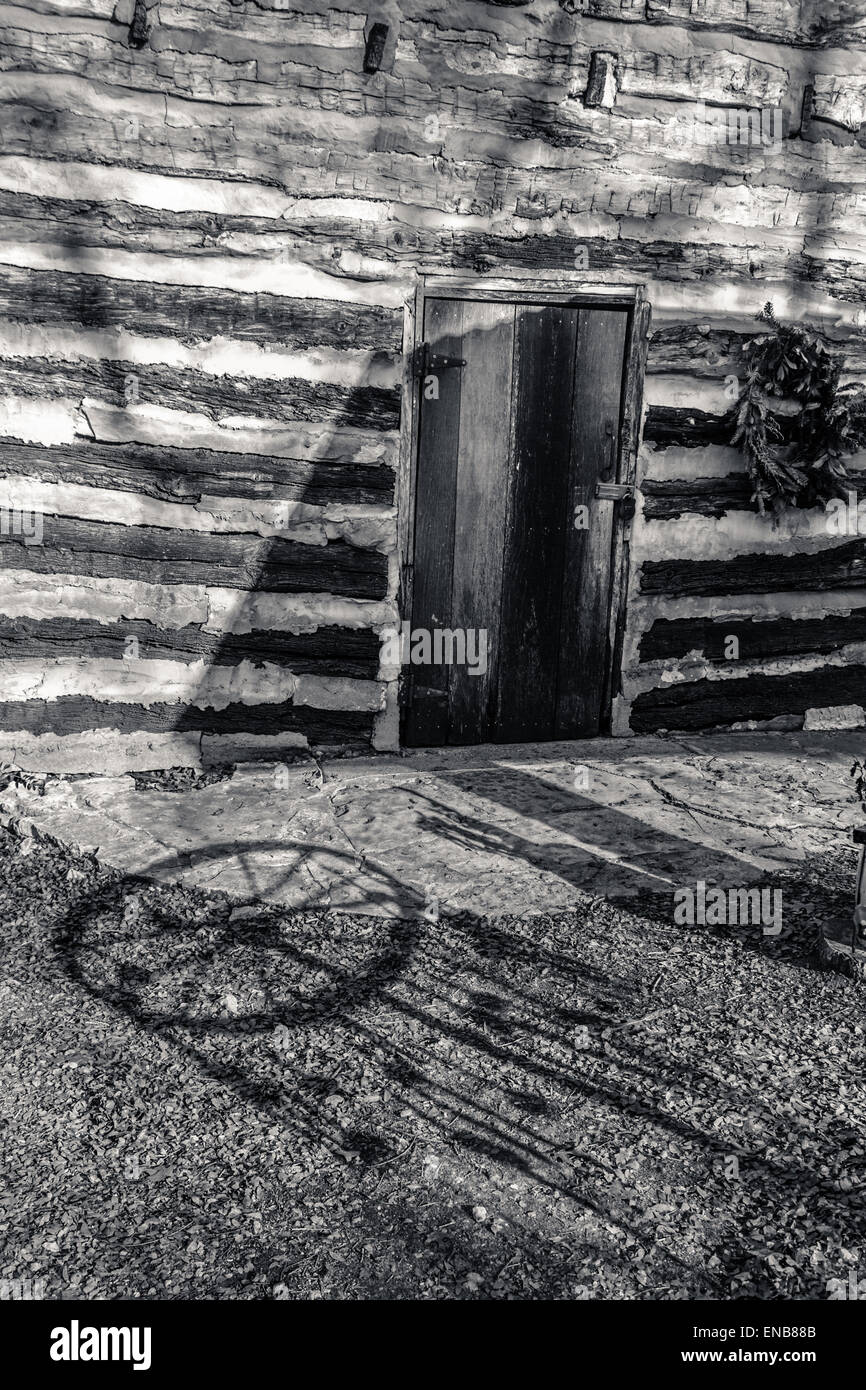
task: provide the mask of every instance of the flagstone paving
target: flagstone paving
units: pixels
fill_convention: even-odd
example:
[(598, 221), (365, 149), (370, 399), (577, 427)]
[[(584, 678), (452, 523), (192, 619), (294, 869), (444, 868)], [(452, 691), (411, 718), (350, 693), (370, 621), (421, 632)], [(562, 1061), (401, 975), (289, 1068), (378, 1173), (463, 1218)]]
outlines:
[(264, 900), (299, 909), (319, 907), (397, 917), (466, 910), (481, 914), (552, 911), (571, 907), (586, 895), (627, 900), (703, 879), (709, 886), (757, 883), (803, 859), (851, 840), (851, 827), (863, 819), (853, 799), (848, 770), (866, 741), (860, 732), (719, 735), (701, 738), (656, 738), (422, 751), (393, 756), (241, 766), (222, 780), (184, 791), (143, 788), (133, 776), (50, 778), (33, 786), (10, 784), (0, 795), (0, 815), (94, 852), (107, 864), (160, 881), (222, 890), (242, 900)]

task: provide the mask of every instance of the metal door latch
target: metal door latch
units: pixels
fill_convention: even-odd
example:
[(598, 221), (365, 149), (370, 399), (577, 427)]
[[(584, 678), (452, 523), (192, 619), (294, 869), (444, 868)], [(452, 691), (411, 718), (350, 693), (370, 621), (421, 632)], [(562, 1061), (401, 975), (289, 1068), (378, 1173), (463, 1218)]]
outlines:
[(595, 497), (616, 501), (634, 497), (634, 485), (630, 484), (606, 482), (599, 481), (596, 485)]
[(600, 499), (609, 500), (620, 503), (620, 517), (627, 522), (631, 521), (636, 511), (635, 490), (633, 484), (617, 483), (598, 481), (596, 485), (595, 496)]

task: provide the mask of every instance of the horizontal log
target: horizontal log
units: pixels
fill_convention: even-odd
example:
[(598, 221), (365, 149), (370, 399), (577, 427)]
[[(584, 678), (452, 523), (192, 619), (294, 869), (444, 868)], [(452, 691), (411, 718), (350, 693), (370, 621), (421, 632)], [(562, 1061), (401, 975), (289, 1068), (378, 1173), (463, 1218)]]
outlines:
[[(85, 441), (71, 445), (48, 446), (25, 444), (0, 436), (0, 477), (24, 476), (51, 483), (70, 484), (138, 493), (165, 501), (199, 503), (204, 496), (221, 496), (262, 501), (293, 500), (323, 506), (329, 503), (391, 505), (394, 497), (395, 474), (389, 465), (327, 459), (294, 459), (202, 449), (161, 447), (143, 444), (107, 444)], [(339, 453), (339, 442), (334, 439), (334, 451)]]
[(817, 591), (866, 587), (866, 539), (857, 539), (816, 552), (795, 554), (767, 553), (741, 554), (726, 560), (698, 560), (676, 559), (644, 562), (641, 572), (640, 592), (678, 595), (697, 595)]
[(736, 374), (744, 368), (746, 360), (745, 347), (751, 336), (717, 328), (712, 329), (692, 323), (678, 323), (652, 328), (648, 342), (647, 373), (662, 373), (681, 372), (693, 376), (706, 377), (716, 380), (729, 373)]
[[(330, 276), (353, 276), (351, 253), (384, 261), (408, 273), (425, 257), (455, 269), (490, 269), (521, 265), (528, 269), (573, 271), (577, 245), (586, 250), (589, 269), (676, 280), (729, 276), (738, 280), (785, 277), (813, 284), (845, 299), (863, 301), (856, 288), (865, 272), (842, 258), (823, 260), (773, 240), (753, 245), (586, 237), (555, 233), (491, 235), (415, 226), (393, 220), (363, 224), (348, 218), (311, 218), (289, 224), (257, 218), (258, 230), (249, 230), (252, 219), (196, 213), (164, 213), (127, 204), (79, 203), (62, 199), (36, 199), (0, 193), (0, 236), (17, 241), (54, 241), (83, 248), (137, 250), (197, 257), (214, 254), (213, 234), (229, 263), (232, 255), (293, 258)], [(417, 162), (423, 170), (417, 202), (461, 205), (462, 193)], [(479, 189), (472, 206), (500, 206), (509, 175), (494, 180), (475, 166), (472, 183)], [(596, 192), (575, 200), (582, 211), (617, 212), (610, 204), (609, 180), (602, 179)], [(517, 188), (513, 198), (521, 200), (520, 215), (536, 215)], [(851, 212), (840, 202), (838, 223), (851, 226)], [(634, 202), (634, 179), (622, 209)], [(814, 219), (814, 207), (804, 209), (803, 218)], [(378, 189), (378, 170), (367, 176)], [(661, 196), (661, 203), (670, 210), (670, 197)], [(525, 170), (518, 176), (527, 187)]]
[[(850, 193), (863, 189), (864, 172), (854, 150), (792, 137), (769, 151), (762, 143), (740, 145), (733, 165), (728, 144), (695, 141), (692, 122), (702, 116), (699, 91), (690, 103), (629, 98), (637, 112), (623, 112), (612, 133), (607, 114), (571, 102), (565, 89), (508, 99), (486, 78), (490, 94), (421, 83), (409, 102), (401, 80), (379, 112), (367, 104), (375, 98), (370, 89), (357, 98), (334, 89), (298, 88), (289, 77), (290, 90), (311, 104), (264, 113), (253, 103), (179, 102), (176, 119), (167, 123), (162, 103), (143, 95), (135, 100), (133, 118), (126, 95), (98, 101), (83, 79), (21, 73), (4, 100), (0, 147), (7, 154), (115, 165), (125, 171), (263, 183), (294, 198), (375, 196), (379, 199), (459, 211), (514, 211), (511, 197), (503, 204), (503, 192), (519, 186), (525, 199), (537, 193), (548, 203), (548, 212), (592, 211), (639, 216), (649, 212), (738, 222), (745, 228), (756, 226), (761, 210), (768, 226), (802, 231), (819, 215), (832, 226), (835, 209), (859, 215)], [(440, 139), (424, 141), (424, 120), (431, 110), (440, 112)], [(203, 251), (218, 246), (216, 209), (201, 216), (210, 225)], [(527, 171), (523, 141), (531, 141), (539, 152)], [(289, 232), (299, 208), (295, 205), (279, 223)], [(62, 123), (45, 106), (52, 96), (55, 107), (64, 106)], [(270, 220), (249, 218), (248, 231)]]
[(138, 656), (144, 660), (202, 661), (223, 667), (248, 662), (286, 667), (294, 673), (376, 679), (379, 661), (379, 637), (370, 630), (323, 626), (309, 633), (263, 630), (237, 634), (206, 631), (196, 624), (166, 630), (143, 620), (106, 623), (82, 619), (0, 618), (0, 661), (18, 661), (35, 658), (53, 660), (75, 657), (124, 660), (131, 636), (138, 640)]
[(672, 519), (690, 513), (719, 518), (731, 510), (747, 510), (753, 507), (751, 485), (745, 473), (732, 473), (720, 478), (646, 479), (640, 485), (644, 500), (643, 515), (646, 520)]
[(757, 660), (813, 653), (817, 654), (833, 652), (846, 645), (866, 642), (866, 606), (847, 613), (832, 613), (815, 619), (796, 619), (781, 617), (768, 620), (755, 619), (690, 617), (677, 619), (657, 619), (641, 638), (639, 650), (641, 662), (681, 658), (696, 651), (705, 659), (731, 664), (725, 651), (728, 637), (736, 637), (739, 644), (739, 660)]
[[(697, 5), (694, 0), (562, 0), (562, 9), (579, 17), (622, 22), (666, 24), (698, 31), (717, 29), (759, 40), (799, 46), (847, 46), (863, 36), (859, 8), (849, 0), (703, 0)], [(329, 10), (327, 14), (312, 14), (299, 5), (281, 5), (278, 0), (233, 0), (227, 7), (212, 0), (163, 0), (159, 12), (160, 23), (174, 30), (228, 32), (238, 39), (271, 40), (335, 48), (363, 47), (364, 13)], [(468, 27), (467, 10), (474, 31), (491, 22), (477, 6), (455, 8), (453, 2), (444, 5), (414, 3), (401, 6), (404, 23), (416, 19), (441, 26), (456, 25)], [(32, 8), (42, 12), (111, 18), (115, 13), (115, 0), (36, 0)], [(499, 4), (520, 8), (528, 0), (484, 0), (494, 15)]]
[(150, 337), (163, 336), (190, 345), (218, 336), (299, 350), (314, 347), (367, 350), (389, 354), (399, 353), (402, 345), (402, 313), (393, 309), (318, 299), (292, 299), (277, 295), (132, 281), (97, 275), (26, 269), (8, 265), (0, 268), (0, 317), (27, 324), (53, 325), (68, 324), (87, 329), (120, 330)]
[(0, 568), (139, 580), (157, 584), (203, 584), (275, 592), (327, 592), (349, 597), (383, 598), (387, 591), (387, 557), (377, 552), (358, 549), (340, 539), (319, 547), (279, 538), (266, 539), (247, 534), (190, 532), (149, 526), (130, 526), (52, 516), (43, 517), (43, 545), (26, 545), (19, 536), (0, 533)]
[(296, 378), (276, 380), (210, 374), (194, 369), (117, 361), (80, 359), (75, 361), (35, 358), (0, 358), (0, 393), (33, 398), (95, 398), (115, 406), (125, 405), (127, 389), (134, 391), (133, 401), (204, 414), (214, 420), (243, 415), (273, 420), (318, 422), (385, 431), (399, 428), (400, 390), (372, 386), (348, 387)]
[[(849, 0), (702, 0), (697, 6), (694, 0), (645, 0), (645, 18), (651, 22), (665, 22), (699, 31), (717, 29), (749, 38), (801, 47), (841, 47), (866, 46), (866, 29), (858, 7)], [(588, 13), (614, 18), (619, 5), (626, 9), (629, 0), (588, 0)], [(644, 17), (644, 6), (641, 2), (639, 17)]]
[(754, 108), (780, 107), (789, 84), (789, 73), (781, 66), (736, 54), (717, 51), (682, 55), (639, 50), (625, 53), (617, 66), (619, 92), (626, 95), (681, 101), (702, 100), (717, 107)]
[[(788, 231), (799, 245), (807, 227), (858, 226), (863, 216), (861, 172), (844, 146), (798, 142), (795, 157), (773, 163), (763, 148), (760, 161), (760, 183), (743, 182), (758, 174), (749, 170), (747, 149), (737, 155), (738, 183), (732, 183), (729, 161), (722, 162), (716, 148), (682, 145), (674, 159), (669, 136), (633, 121), (616, 158), (609, 140), (598, 139), (569, 164), (555, 148), (528, 168), (519, 165), (519, 145), (450, 154), (445, 178), (437, 145), (370, 151), (362, 144), (345, 155), (363, 186), (395, 206), (408, 203), (438, 211), (552, 220), (563, 215), (686, 216), (692, 220)], [(20, 191), (0, 190), (0, 224), (18, 227), (18, 239), (44, 239), (53, 220), (73, 244), (108, 244), (115, 237), (132, 249), (150, 228), (154, 249), (167, 250), (168, 237), (191, 254), (258, 253), (269, 246), (278, 254), (297, 217), (281, 217), (284, 199), (258, 187), (253, 198), (243, 184), (254, 168), (234, 170), (224, 195), (214, 194), (214, 166), (193, 149), (191, 170), (209, 182), (202, 185), (201, 205), (175, 211), (145, 205), (159, 198), (150, 174), (137, 202), (134, 193), (142, 176), (135, 169), (119, 169), (119, 179), (110, 183), (93, 164), (85, 184), (91, 200), (82, 200), (80, 175), (77, 179), (55, 163), (49, 174), (41, 170), (21, 170)], [(254, 175), (271, 185), (292, 165), (292, 196), (309, 200), (352, 197), (339, 162), (312, 144), (280, 139), (281, 160)], [(411, 247), (419, 229), (393, 213), (376, 234), (397, 246), (403, 237)], [(168, 184), (163, 200), (173, 207), (172, 185), (189, 188), (179, 168), (155, 177)], [(116, 164), (129, 164), (129, 141), (117, 141)], [(31, 128), (37, 112), (28, 106), (29, 127), (22, 116), (22, 153), (27, 153), (26, 129)], [(14, 110), (3, 104), (3, 120), (13, 120), (13, 130), (1, 138), (14, 139)], [(262, 209), (256, 214), (223, 210), (234, 205)], [(332, 243), (329, 254), (335, 263), (338, 248)]]
[[(644, 424), (643, 440), (661, 447), (673, 446), (689, 448), (699, 448), (711, 445), (730, 446), (735, 429), (735, 408), (721, 414), (688, 407), (652, 405), (648, 408)], [(771, 416), (778, 428), (781, 442), (789, 441), (796, 426), (796, 417), (771, 411)]]
[[(575, 236), (558, 229), (529, 234), (522, 228), (511, 235), (329, 216), (278, 223), (266, 220), (252, 239), (246, 231), (233, 238), (231, 228), (250, 219), (216, 218), (209, 214), (157, 214), (151, 209), (135, 209), (120, 220), (128, 205), (86, 204), (83, 209), (62, 199), (26, 203), (20, 195), (0, 197), (0, 236), (41, 241), (51, 236), (67, 245), (159, 251), (195, 256), (212, 255), (217, 235), (221, 251), (288, 257), (328, 275), (357, 275), (356, 256), (390, 264), (409, 273), (425, 258), (442, 267), (476, 273), (517, 268), (540, 272), (574, 271), (576, 247), (585, 252), (589, 270), (670, 281), (734, 278), (739, 281), (782, 279), (801, 282), (844, 301), (861, 303), (866, 296), (866, 266), (851, 257), (811, 256), (801, 249), (804, 228), (814, 221), (814, 205), (805, 207), (795, 241), (766, 237), (755, 227), (751, 244), (725, 240), (701, 241)], [(425, 205), (442, 203), (460, 211), (483, 209), (484, 189), (490, 183), (489, 210), (498, 211), (502, 198), (492, 171), (479, 182), (479, 165), (465, 195), (420, 161), (418, 202)], [(579, 201), (583, 211), (613, 216), (608, 175), (599, 178), (597, 190)], [(646, 208), (635, 204), (635, 174), (630, 178), (620, 214), (634, 218)], [(366, 177), (381, 197), (386, 196), (376, 169)], [(842, 203), (838, 222), (852, 227), (851, 207)], [(676, 214), (680, 207), (664, 196), (659, 211)], [(415, 193), (403, 185), (395, 195), (404, 201)], [(719, 224), (711, 199), (705, 214)], [(682, 205), (683, 215), (695, 219), (691, 204)], [(200, 160), (200, 173), (212, 173), (212, 168)], [(722, 176), (704, 169), (706, 179)]]
[(160, 23), (172, 29), (182, 28), (198, 32), (206, 25), (208, 29), (222, 31), (251, 40), (324, 46), (331, 48), (353, 48), (363, 54), (365, 14), (331, 9), (324, 13), (313, 13), (278, 0), (234, 0), (227, 5), (207, 0), (160, 0)]
[(837, 261), (811, 259), (806, 253), (792, 252), (770, 245), (747, 247), (717, 243), (690, 243), (682, 241), (641, 241), (625, 237), (614, 240), (594, 237), (577, 238), (556, 233), (511, 237), (474, 232), (440, 239), (443, 259), (457, 269), (482, 272), (514, 268), (539, 271), (569, 271), (574, 269), (576, 244), (586, 249), (589, 272), (615, 272), (631, 277), (670, 281), (742, 279), (748, 276), (764, 280), (779, 278), (805, 283), (843, 300), (861, 302), (866, 296), (866, 265), (840, 257)]
[(852, 666), (826, 666), (809, 672), (792, 672), (777, 676), (747, 675), (738, 679), (708, 680), (678, 684), (642, 693), (635, 700), (630, 713), (630, 726), (636, 733), (651, 733), (661, 729), (678, 730), (710, 729), (750, 720), (766, 720), (785, 715), (802, 716), (808, 709), (853, 704), (866, 705), (866, 665)]
[[(121, 30), (91, 24), (92, 33), (62, 31), (39, 32), (39, 26), (17, 25), (0, 13), (4, 45), (16, 65), (31, 71), (89, 76), (96, 64), (105, 85), (227, 104), (248, 104), (277, 109), (285, 105), (327, 105), (328, 109), (410, 114), (418, 100), (440, 89), (443, 106), (458, 109), (473, 100), (478, 112), (509, 103), (518, 111), (524, 102), (560, 99), (576, 70), (585, 84), (590, 50), (580, 28), (569, 33), (569, 43), (540, 43), (534, 34), (509, 42), (475, 24), (469, 32), (405, 18), (399, 29), (393, 72), (382, 72), (378, 84), (364, 86), (363, 33), (356, 33), (354, 55), (326, 44), (297, 44), (291, 24), (285, 26), (281, 42), (234, 38), (204, 25), (198, 30), (171, 30), (161, 18), (141, 56), (131, 53)], [(622, 79), (636, 95), (682, 101), (700, 99), (719, 104), (759, 106), (778, 104), (788, 76), (778, 65), (706, 48), (693, 40), (689, 55), (622, 52)]]
[(236, 702), (219, 709), (174, 703), (143, 705), (99, 700), (88, 696), (72, 695), (50, 700), (0, 701), (0, 731), (14, 732), (70, 734), (99, 729), (126, 731), (227, 734), (236, 733), (274, 734), (296, 732), (306, 737), (311, 744), (330, 744), (369, 745), (372, 736), (374, 715), (361, 711), (320, 711), (308, 706), (295, 705), (290, 701), (268, 704), (247, 704)]
[(730, 446), (734, 426), (733, 416), (729, 414), (721, 415), (692, 408), (661, 406), (650, 406), (647, 411), (643, 434), (644, 442), (660, 446), (703, 447), (710, 445)]
[[(515, 78), (529, 79), (539, 95), (554, 92), (559, 88), (586, 88), (586, 105), (598, 105), (602, 89), (597, 76), (608, 55), (592, 51), (582, 28), (561, 32), (570, 42), (557, 41), (553, 34), (542, 44), (534, 36), (502, 35), (474, 22), (469, 33), (456, 23), (448, 26), (406, 18), (401, 24), (394, 71), (396, 78), (460, 74), (470, 83), (482, 76), (496, 79), (496, 86)], [(758, 107), (779, 104), (788, 83), (788, 73), (778, 65), (721, 51), (697, 51), (693, 41), (689, 54), (646, 52), (623, 45), (616, 57), (617, 84), (624, 94), (662, 100), (695, 101), (696, 95), (711, 104)]]
[[(648, 347), (647, 369), (649, 373), (684, 373), (693, 376), (718, 380), (729, 374), (741, 374), (747, 367), (747, 345), (758, 333), (743, 333), (721, 327), (713, 328), (695, 323), (678, 323), (658, 326), (651, 331)], [(829, 350), (838, 355), (846, 370), (853, 373), (866, 373), (866, 336), (862, 329), (838, 327), (829, 332), (817, 331), (813, 323), (810, 328)]]
[[(219, 248), (227, 256), (287, 257), (330, 276), (353, 278), (357, 273), (355, 257), (367, 258), (402, 274), (411, 274), (423, 260), (442, 268), (479, 273), (520, 269), (537, 272), (574, 272), (576, 251), (585, 252), (588, 271), (667, 281), (782, 279), (801, 282), (845, 301), (861, 303), (866, 296), (866, 267), (850, 259), (813, 258), (799, 249), (769, 241), (749, 244), (577, 236), (556, 230), (527, 233), (522, 228), (510, 235), (384, 221), (372, 223), (332, 217), (266, 225), (251, 238), (245, 231), (234, 238), (231, 228), (246, 219), (219, 218), (217, 226), (224, 231)], [(151, 209), (130, 209), (128, 218), (120, 220), (128, 204), (73, 204), (61, 199), (26, 201), (26, 195), (0, 196), (0, 238), (41, 244), (48, 240), (84, 248), (166, 253), (195, 257), (213, 255), (213, 244), (203, 243), (200, 223), (216, 219), (198, 214), (157, 214)], [(602, 179), (597, 196), (584, 198), (586, 212), (613, 213)], [(462, 207), (463, 199), (449, 194), (438, 201)], [(450, 190), (450, 182), (433, 182), (434, 189)], [(422, 206), (430, 203), (429, 191), (417, 199)], [(633, 180), (625, 207), (634, 202)]]

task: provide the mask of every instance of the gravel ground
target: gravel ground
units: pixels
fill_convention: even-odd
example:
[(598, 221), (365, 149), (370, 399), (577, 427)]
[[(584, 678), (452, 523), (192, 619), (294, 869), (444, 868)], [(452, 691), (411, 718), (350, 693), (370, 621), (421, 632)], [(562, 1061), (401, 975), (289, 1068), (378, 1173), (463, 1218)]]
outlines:
[(0, 1204), (0, 1280), (35, 1280), (48, 1298), (256, 1299), (827, 1298), (831, 1280), (866, 1275), (863, 985), (817, 968), (813, 953), (817, 923), (852, 901), (855, 858), (849, 848), (779, 879), (785, 906), (784, 933), (673, 926), (671, 900), (646, 900), (637, 911), (587, 899), (557, 915), (402, 921), (236, 907), (223, 895), (149, 886), (59, 846), (2, 830), (0, 836), (3, 1188)]

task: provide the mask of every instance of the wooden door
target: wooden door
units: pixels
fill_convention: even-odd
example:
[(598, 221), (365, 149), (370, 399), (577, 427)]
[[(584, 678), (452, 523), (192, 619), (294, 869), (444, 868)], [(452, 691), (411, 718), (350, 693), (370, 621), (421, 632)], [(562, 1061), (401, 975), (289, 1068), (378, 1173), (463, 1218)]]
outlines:
[[(415, 500), (414, 565), (410, 635), (406, 643), (404, 742), (412, 746), (530, 741), (591, 736), (602, 728), (610, 661), (611, 560), (616, 519), (616, 502), (597, 494), (598, 485), (616, 482), (630, 313), (627, 307), (494, 301), (454, 297), (426, 297), (423, 312), (423, 342), (418, 361), (419, 416)], [(487, 661), (460, 661), (459, 635), (474, 633), (476, 659), (483, 639)], [(424, 631), (431, 635), (429, 652), (412, 638)], [(448, 635), (437, 650), (436, 631)]]

